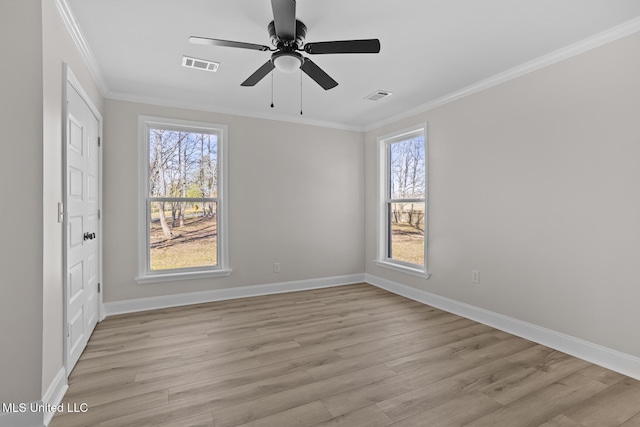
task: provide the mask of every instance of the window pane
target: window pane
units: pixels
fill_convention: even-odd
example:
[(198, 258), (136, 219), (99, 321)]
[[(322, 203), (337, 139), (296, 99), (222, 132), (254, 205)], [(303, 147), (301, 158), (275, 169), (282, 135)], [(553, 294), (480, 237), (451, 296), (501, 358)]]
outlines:
[(217, 159), (218, 147), (218, 135), (153, 128), (149, 132), (149, 197), (209, 197), (214, 198), (218, 196), (217, 181), (218, 163)]
[(425, 197), (425, 166), (424, 137), (420, 136), (415, 138), (390, 144), (389, 149), (390, 183), (389, 187), (391, 199), (412, 199)]
[(161, 270), (213, 266), (217, 265), (217, 207), (215, 202), (151, 202), (149, 208), (150, 216), (149, 220), (150, 230), (149, 237), (150, 257), (150, 270)]
[(425, 203), (388, 203), (389, 221), (389, 234), (388, 238), (389, 242), (389, 250), (388, 257), (392, 259), (422, 266), (424, 265), (424, 225), (426, 220), (425, 215)]

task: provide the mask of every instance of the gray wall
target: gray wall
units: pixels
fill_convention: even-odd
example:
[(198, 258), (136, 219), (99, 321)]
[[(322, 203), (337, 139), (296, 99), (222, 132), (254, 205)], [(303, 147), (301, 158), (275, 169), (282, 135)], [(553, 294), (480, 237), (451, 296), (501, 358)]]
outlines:
[[(42, 350), (42, 259), (43, 255), (42, 236), (43, 153), (42, 148), (42, 47), (41, 4), (39, 0), (9, 0), (2, 2), (0, 14), (0, 51), (3, 55), (0, 70), (0, 115), (2, 134), (2, 154), (0, 158), (0, 181), (2, 185), (2, 207), (0, 211), (0, 223), (2, 227), (0, 250), (1, 293), (0, 300), (0, 344), (0, 377), (3, 385), (0, 389), (0, 402), (16, 402), (40, 399)], [(20, 43), (16, 43), (15, 34), (21, 34)]]
[[(640, 119), (640, 33), (625, 38), (484, 91), (366, 134), (366, 206), (367, 214), (366, 272), (541, 326), (639, 357), (640, 291), (637, 268), (640, 257)], [(376, 137), (423, 122), (428, 122), (430, 182), (429, 189), (429, 259), (431, 279), (423, 280), (376, 267), (372, 261), (375, 257)], [(481, 271), (481, 285), (471, 285), (471, 270)]]
[(64, 199), (61, 178), (63, 174), (62, 165), (62, 103), (63, 63), (68, 64), (95, 106), (102, 111), (103, 98), (101, 94), (69, 34), (52, 0), (44, 0), (42, 4), (43, 60), (43, 106), (42, 111), (44, 168), (42, 221), (43, 225), (43, 322), (42, 326), (43, 350), (42, 392), (45, 393), (56, 375), (63, 365), (63, 347), (62, 343), (63, 325), (63, 297), (62, 224), (58, 223), (57, 212), (57, 204)]
[[(105, 111), (104, 148), (104, 301), (111, 302), (147, 297), (243, 286), (355, 274), (364, 272), (364, 137), (362, 133), (266, 120), (134, 103), (107, 99)], [(138, 115), (147, 115), (208, 122), (228, 125), (228, 166), (230, 263), (233, 273), (229, 277), (140, 285), (133, 280), (137, 276), (138, 142)], [(275, 261), (281, 263), (281, 273), (273, 273), (272, 265)]]
[(63, 365), (62, 264), (62, 226), (57, 221), (57, 203), (62, 201), (62, 140), (62, 76), (63, 62), (68, 63), (97, 106), (101, 108), (102, 98), (51, 0), (3, 0), (0, 4), (0, 50), (3, 56), (0, 71), (0, 118), (3, 131), (0, 161), (0, 179), (3, 184), (3, 204), (0, 213), (2, 232), (0, 251), (1, 290), (0, 305), (1, 344), (0, 359), (0, 402), (28, 402), (40, 400)]

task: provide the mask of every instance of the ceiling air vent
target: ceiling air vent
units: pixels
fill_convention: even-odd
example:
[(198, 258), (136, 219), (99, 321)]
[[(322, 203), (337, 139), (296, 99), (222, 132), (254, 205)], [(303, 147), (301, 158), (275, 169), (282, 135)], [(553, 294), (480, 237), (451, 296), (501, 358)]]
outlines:
[(184, 56), (183, 55), (182, 62), (182, 66), (189, 68), (199, 69), (212, 72), (216, 72), (220, 64), (216, 62)]
[(385, 98), (393, 94), (389, 91), (379, 90), (363, 98), (369, 100), (376, 101), (381, 100), (379, 99)]

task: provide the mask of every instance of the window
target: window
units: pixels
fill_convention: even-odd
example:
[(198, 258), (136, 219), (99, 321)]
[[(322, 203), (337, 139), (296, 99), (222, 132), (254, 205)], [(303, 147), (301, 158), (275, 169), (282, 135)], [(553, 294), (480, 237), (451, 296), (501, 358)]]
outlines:
[(426, 124), (422, 126), (405, 130), (396, 134), (388, 135), (378, 139), (378, 250), (377, 265), (428, 278), (426, 250), (427, 246), (426, 232), (427, 220), (427, 159), (425, 135)]
[(139, 261), (138, 283), (147, 283), (229, 275), (226, 218), (226, 126), (153, 117), (141, 116), (139, 120), (140, 152)]

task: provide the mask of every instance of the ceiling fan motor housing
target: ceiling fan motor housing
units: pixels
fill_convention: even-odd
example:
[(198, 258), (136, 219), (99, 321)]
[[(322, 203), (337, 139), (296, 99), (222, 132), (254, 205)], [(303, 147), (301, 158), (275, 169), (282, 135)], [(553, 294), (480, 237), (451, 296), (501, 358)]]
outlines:
[(279, 49), (286, 48), (301, 49), (304, 42), (306, 36), (307, 28), (305, 24), (298, 20), (296, 20), (296, 35), (295, 40), (283, 40), (277, 37), (275, 29), (275, 25), (274, 21), (271, 21), (268, 26), (268, 30), (273, 46)]

